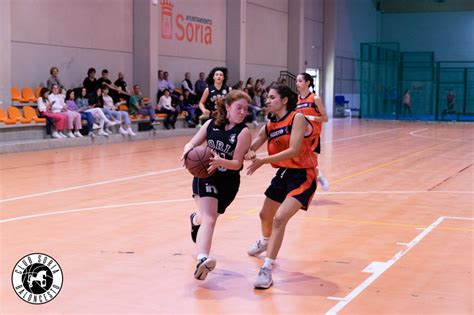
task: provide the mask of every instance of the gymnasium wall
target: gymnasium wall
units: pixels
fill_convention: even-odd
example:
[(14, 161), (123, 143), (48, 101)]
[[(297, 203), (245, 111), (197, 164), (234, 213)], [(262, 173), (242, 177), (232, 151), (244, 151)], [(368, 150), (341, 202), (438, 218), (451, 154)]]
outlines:
[(447, 12), (427, 13), (405, 14), (382, 14), (381, 40), (387, 42), (399, 42), (401, 51), (433, 51), (435, 54), (435, 60), (452, 61), (474, 61), (474, 11), (467, 11), (465, 12)]
[(24, 85), (34, 87), (41, 83), (46, 84), (51, 66), (58, 66), (60, 70), (60, 76), (67, 88), (80, 85), (85, 77), (88, 67), (95, 67), (100, 77), (100, 71), (104, 68), (109, 69), (111, 81), (115, 80), (119, 71), (124, 72), (129, 83), (133, 82), (133, 0), (88, 0), (74, 1), (52, 0), (16, 0), (11, 2), (12, 20), (11, 18), (12, 85), (20, 87)]
[(264, 78), (268, 84), (277, 79), (280, 71), (287, 70), (288, 44), (288, 0), (247, 0), (245, 21), (246, 25), (246, 66), (245, 77)]
[(305, 68), (320, 69), (320, 74), (323, 69), (323, 37), (324, 15), (324, 0), (304, 0), (305, 9), (304, 34), (305, 39), (304, 44), (304, 50)]
[(161, 4), (155, 8), (159, 9), (160, 29), (156, 34), (159, 41), (158, 68), (169, 72), (169, 79), (178, 87), (183, 79), (185, 72), (191, 72), (192, 82), (197, 80), (199, 71), (207, 73), (216, 65), (226, 65), (226, 1), (214, 0), (172, 0), (171, 15), (169, 8)]

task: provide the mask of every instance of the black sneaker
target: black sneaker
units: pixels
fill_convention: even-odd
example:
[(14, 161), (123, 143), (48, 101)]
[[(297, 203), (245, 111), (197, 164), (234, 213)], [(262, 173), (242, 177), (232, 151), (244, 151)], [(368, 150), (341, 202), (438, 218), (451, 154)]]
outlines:
[(195, 225), (193, 222), (194, 217), (198, 214), (195, 212), (194, 212), (190, 215), (191, 227), (191, 237), (193, 242), (196, 243), (197, 236), (200, 225)]
[(216, 265), (216, 261), (214, 258), (206, 257), (205, 257), (200, 260), (196, 266), (196, 269), (194, 273), (194, 278), (198, 280), (205, 280), (205, 277), (206, 279), (208, 273), (215, 269)]

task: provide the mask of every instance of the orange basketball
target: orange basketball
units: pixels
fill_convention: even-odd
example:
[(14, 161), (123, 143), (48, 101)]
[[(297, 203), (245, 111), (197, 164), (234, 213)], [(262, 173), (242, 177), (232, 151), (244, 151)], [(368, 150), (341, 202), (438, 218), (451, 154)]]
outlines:
[(198, 178), (206, 178), (211, 176), (215, 171), (213, 171), (210, 175), (207, 171), (210, 165), (210, 159), (213, 155), (211, 149), (207, 146), (199, 146), (194, 148), (186, 154), (185, 165), (189, 172), (194, 176)]

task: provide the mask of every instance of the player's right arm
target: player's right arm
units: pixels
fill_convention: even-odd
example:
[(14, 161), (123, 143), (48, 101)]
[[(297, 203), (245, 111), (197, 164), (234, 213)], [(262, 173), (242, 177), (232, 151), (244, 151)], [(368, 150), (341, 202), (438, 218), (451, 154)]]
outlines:
[(209, 88), (206, 88), (204, 91), (199, 103), (199, 107), (201, 110), (203, 114), (203, 115), (208, 116), (211, 114), (207, 108), (206, 110), (205, 103), (209, 94)]
[(194, 148), (195, 147), (200, 145), (206, 140), (207, 136), (207, 129), (212, 120), (208, 120), (199, 130), (193, 137), (184, 147), (183, 153), (181, 159), (184, 164), (184, 160), (188, 152)]
[(247, 160), (251, 160), (255, 158), (256, 156), (256, 152), (266, 141), (267, 139), (266, 126), (265, 124), (259, 131), (257, 135), (253, 140), (251, 144), (250, 148), (248, 152), (245, 156), (246, 161)]

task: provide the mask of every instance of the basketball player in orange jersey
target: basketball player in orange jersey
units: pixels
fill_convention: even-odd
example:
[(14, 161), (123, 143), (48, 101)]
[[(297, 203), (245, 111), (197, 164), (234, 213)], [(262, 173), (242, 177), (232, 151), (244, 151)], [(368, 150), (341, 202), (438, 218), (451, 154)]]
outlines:
[[(297, 76), (296, 85), (299, 93), (296, 111), (304, 114), (311, 122), (314, 128), (313, 149), (316, 155), (321, 153), (320, 135), (322, 131), (322, 123), (328, 121), (328, 117), (324, 107), (320, 98), (310, 91), (310, 88), (314, 88), (313, 78), (307, 73), (302, 73)], [(322, 187), (326, 192), (329, 188), (329, 182), (320, 169), (317, 169), (317, 178)]]
[[(248, 175), (252, 174), (264, 164), (269, 164), (278, 169), (270, 185), (265, 192), (266, 197), (260, 215), (261, 220), (262, 238), (256, 241), (248, 250), (248, 254), (255, 256), (266, 251), (266, 258), (253, 287), (260, 289), (268, 289), (273, 283), (271, 271), (283, 240), (286, 225), (291, 218), (300, 209), (306, 210), (310, 204), (317, 186), (316, 179), (317, 156), (312, 152), (312, 126), (304, 115), (295, 111), (297, 95), (286, 85), (275, 85), (270, 88), (267, 100), (267, 110), (275, 116), (265, 125), (253, 141), (249, 151), (246, 155), (246, 159), (251, 159), (252, 163), (248, 168)], [(255, 151), (267, 141), (268, 157), (257, 159)]]
[(185, 145), (182, 160), (191, 149), (205, 142), (214, 152), (214, 156), (211, 160), (208, 172), (217, 171), (206, 179), (193, 178), (193, 196), (197, 204), (200, 213), (191, 213), (191, 238), (197, 245), (197, 263), (194, 275), (194, 279), (204, 280), (209, 272), (216, 267), (216, 259), (209, 257), (215, 225), (219, 214), (223, 214), (234, 199), (239, 189), (240, 183), (240, 172), (243, 166), (244, 155), (248, 152), (251, 142), (251, 133), (244, 122), (250, 101), (250, 97), (245, 93), (237, 90), (232, 91), (223, 98), (217, 101), (214, 118), (207, 121), (194, 137)]

